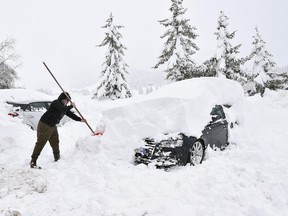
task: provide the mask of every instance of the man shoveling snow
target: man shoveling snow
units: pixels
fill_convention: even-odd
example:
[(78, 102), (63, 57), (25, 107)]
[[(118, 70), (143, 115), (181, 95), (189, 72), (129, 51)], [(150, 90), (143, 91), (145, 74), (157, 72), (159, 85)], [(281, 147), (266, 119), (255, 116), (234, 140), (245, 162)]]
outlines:
[(30, 167), (33, 168), (41, 168), (37, 166), (37, 160), (42, 150), (47, 142), (48, 140), (51, 145), (54, 157), (55, 162), (60, 159), (59, 140), (58, 130), (56, 125), (58, 124), (65, 114), (66, 115), (76, 121), (86, 122), (86, 119), (81, 118), (74, 114), (71, 110), (74, 107), (76, 107), (74, 102), (71, 102), (71, 105), (67, 105), (71, 99), (70, 95), (66, 91), (66, 93), (62, 92), (58, 98), (52, 102), (49, 108), (42, 116), (39, 122), (37, 129), (37, 141), (34, 148), (31, 158)]

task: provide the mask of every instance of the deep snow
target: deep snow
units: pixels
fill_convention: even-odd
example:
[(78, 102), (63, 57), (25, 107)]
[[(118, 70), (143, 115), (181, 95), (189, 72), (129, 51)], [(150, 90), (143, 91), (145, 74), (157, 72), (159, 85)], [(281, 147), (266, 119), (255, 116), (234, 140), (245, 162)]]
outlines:
[[(3, 96), (0, 101), (0, 215), (12, 215), (18, 213), (24, 216), (53, 215), (95, 215), (112, 216), (177, 215), (217, 216), (230, 215), (267, 216), (283, 216), (288, 214), (288, 165), (287, 161), (288, 141), (286, 133), (288, 129), (288, 93), (284, 91), (277, 92), (267, 91), (263, 99), (258, 95), (244, 99), (244, 119), (234, 131), (234, 143), (229, 146), (227, 150), (215, 152), (209, 149), (205, 159), (201, 165), (195, 166), (176, 167), (168, 172), (143, 165), (136, 166), (132, 165), (133, 151), (138, 143), (127, 143), (127, 139), (134, 141), (135, 137), (131, 136), (116, 140), (110, 140), (108, 136), (99, 137), (91, 136), (88, 128), (82, 123), (71, 121), (59, 128), (61, 151), (61, 160), (54, 164), (51, 148), (46, 145), (37, 163), (43, 166), (43, 170), (31, 170), (28, 165), (36, 139), (36, 133), (26, 126), (22, 124), (20, 120), (7, 115), (9, 108), (3, 101)], [(106, 101), (100, 102), (90, 99), (91, 97), (71, 92), (72, 97), (83, 114), (94, 128), (100, 124), (102, 117), (101, 112), (114, 106), (112, 102)], [(125, 130), (125, 123), (120, 130)], [(1, 90), (0, 93), (10, 96)], [(30, 96), (37, 94), (30, 92)]]
[[(161, 88), (151, 93), (144, 97), (134, 98), (113, 103), (112, 107), (103, 111), (103, 118), (108, 128), (104, 135), (109, 137), (109, 141), (123, 139), (123, 137), (128, 137), (128, 142), (132, 135), (136, 135), (138, 139), (146, 137), (156, 136), (160, 134), (173, 132), (176, 133), (182, 132), (188, 135), (193, 136), (200, 137), (205, 126), (211, 119), (210, 113), (213, 107), (217, 104), (224, 104), (232, 106), (227, 112), (231, 112), (233, 121), (242, 121), (242, 117), (244, 94), (243, 89), (239, 83), (227, 79), (215, 78), (196, 78), (179, 82), (172, 83)], [(236, 112), (238, 115), (232, 115)]]

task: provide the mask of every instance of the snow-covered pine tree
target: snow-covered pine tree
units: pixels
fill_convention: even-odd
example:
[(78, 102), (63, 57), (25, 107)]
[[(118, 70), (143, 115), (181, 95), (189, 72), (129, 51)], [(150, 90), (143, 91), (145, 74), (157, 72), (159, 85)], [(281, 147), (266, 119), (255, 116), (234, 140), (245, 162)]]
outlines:
[(238, 45), (233, 47), (230, 42), (235, 36), (236, 31), (229, 33), (228, 29), (227, 28), (229, 24), (228, 22), (229, 18), (225, 15), (223, 11), (221, 11), (220, 14), (218, 21), (217, 32), (213, 33), (217, 36), (217, 46), (216, 55), (214, 61), (218, 62), (214, 65), (216, 66), (215, 70), (216, 76), (220, 77), (223, 76), (229, 79), (238, 80), (241, 78), (240, 73), (240, 67), (242, 63), (243, 65), (243, 59), (237, 58), (237, 54), (239, 53), (239, 49), (241, 45), (241, 44)]
[(249, 94), (252, 95), (259, 93), (263, 96), (265, 90), (271, 82), (275, 79), (277, 75), (273, 72), (274, 67), (275, 69), (276, 64), (272, 59), (273, 55), (269, 53), (266, 47), (266, 42), (263, 41), (262, 37), (259, 33), (258, 26), (254, 29), (256, 30), (256, 34), (253, 38), (253, 42), (251, 43), (255, 46), (254, 47), (251, 54), (251, 58), (253, 59), (253, 68), (252, 73), (249, 78), (251, 88)]
[(15, 52), (14, 46), (15, 44), (15, 40), (13, 39), (7, 39), (0, 43), (0, 89), (6, 89), (14, 87), (14, 83), (17, 78), (17, 74), (15, 70), (19, 65), (19, 64), (15, 66), (14, 64), (18, 61), (19, 57)]
[(125, 63), (123, 58), (124, 54), (124, 50), (127, 49), (121, 42), (120, 40), (122, 37), (118, 30), (124, 26), (116, 25), (114, 26), (112, 12), (104, 25), (105, 26), (101, 27), (107, 29), (106, 36), (100, 45), (97, 46), (101, 47), (104, 46), (108, 46), (108, 50), (105, 57), (105, 61), (102, 65), (103, 69), (101, 73), (101, 79), (97, 88), (97, 90), (93, 97), (95, 99), (103, 99), (107, 98), (113, 100), (123, 98), (127, 98), (132, 96), (126, 81), (125, 75), (128, 74), (127, 69), (128, 65)]
[(183, 17), (187, 9), (184, 9), (182, 4), (183, 0), (172, 0), (172, 5), (169, 10), (172, 12), (172, 18), (159, 21), (159, 23), (168, 28), (166, 32), (161, 36), (161, 39), (167, 38), (162, 54), (158, 58), (158, 62), (153, 68), (158, 68), (161, 64), (167, 63), (167, 69), (163, 71), (168, 74), (166, 78), (175, 81), (177, 81), (193, 77), (193, 71), (195, 71), (196, 66), (195, 62), (190, 58), (199, 49), (195, 43), (194, 44), (194, 40), (198, 36), (195, 32), (197, 29), (189, 24), (190, 20)]
[(203, 62), (204, 63), (200, 66), (198, 67), (202, 67), (202, 76), (209, 77), (213, 77), (217, 76), (216, 69), (218, 63), (216, 57), (211, 57), (211, 58)]
[(272, 89), (270, 90), (284, 89), (288, 90), (288, 66), (284, 66), (280, 68), (276, 68), (274, 69), (275, 75), (274, 74), (275, 78), (271, 81), (269, 81), (267, 88)]

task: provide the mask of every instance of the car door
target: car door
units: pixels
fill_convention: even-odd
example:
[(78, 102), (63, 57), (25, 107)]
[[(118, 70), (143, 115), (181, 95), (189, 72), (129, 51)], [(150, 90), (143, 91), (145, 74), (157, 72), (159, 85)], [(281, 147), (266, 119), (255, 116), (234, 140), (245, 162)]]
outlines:
[(24, 122), (30, 126), (33, 130), (37, 130), (38, 123), (40, 119), (43, 114), (47, 109), (45, 103), (43, 102), (31, 102), (28, 107), (24, 110), (23, 115)]
[(205, 144), (210, 146), (210, 147), (214, 149), (215, 148), (223, 149), (227, 146), (228, 142), (228, 122), (226, 121), (226, 117), (222, 106), (220, 105), (216, 105), (212, 110), (210, 114), (212, 119), (211, 121), (205, 128), (202, 132), (202, 138), (205, 142)]

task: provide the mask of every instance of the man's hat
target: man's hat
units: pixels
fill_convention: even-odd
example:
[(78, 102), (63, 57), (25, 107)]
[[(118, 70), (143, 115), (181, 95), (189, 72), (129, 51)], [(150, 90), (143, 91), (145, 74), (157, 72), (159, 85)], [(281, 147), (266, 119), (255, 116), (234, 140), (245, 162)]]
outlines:
[[(66, 92), (64, 93), (63, 91), (58, 98), (58, 100), (60, 100), (60, 101), (64, 99), (68, 99), (71, 100), (71, 98), (68, 92)], [(67, 97), (67, 96), (69, 96)], [(68, 97), (69, 97), (69, 98)]]

